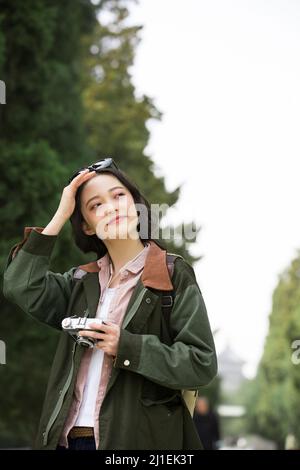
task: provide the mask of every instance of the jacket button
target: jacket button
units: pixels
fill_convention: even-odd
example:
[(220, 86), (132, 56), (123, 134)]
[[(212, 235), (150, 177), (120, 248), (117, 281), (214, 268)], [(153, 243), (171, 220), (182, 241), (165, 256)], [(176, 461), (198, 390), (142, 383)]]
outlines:
[(124, 363), (125, 366), (129, 366), (130, 365), (130, 361), (129, 360), (125, 360)]
[(151, 298), (147, 297), (149, 298), (146, 298), (146, 303), (148, 303), (148, 305), (151, 301)]

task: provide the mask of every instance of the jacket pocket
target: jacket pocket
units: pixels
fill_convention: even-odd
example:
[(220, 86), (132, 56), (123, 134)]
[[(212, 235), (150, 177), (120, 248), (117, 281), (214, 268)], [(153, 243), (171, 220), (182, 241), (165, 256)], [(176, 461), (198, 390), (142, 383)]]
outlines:
[(157, 405), (161, 404), (170, 405), (179, 402), (176, 398), (179, 397), (177, 390), (174, 394), (160, 398), (155, 399), (146, 397), (141, 397), (140, 399), (141, 403), (145, 406), (151, 406), (157, 404)]
[(170, 396), (155, 400), (144, 397), (140, 398), (140, 411), (138, 435), (138, 449), (145, 449), (174, 450), (183, 449), (183, 408), (181, 399), (177, 392)]

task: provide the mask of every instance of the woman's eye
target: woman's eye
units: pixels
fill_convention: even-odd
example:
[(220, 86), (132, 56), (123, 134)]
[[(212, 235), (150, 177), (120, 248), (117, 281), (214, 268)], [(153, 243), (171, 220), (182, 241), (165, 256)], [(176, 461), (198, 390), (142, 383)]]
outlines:
[[(94, 210), (95, 207), (99, 205), (101, 205), (101, 203), (95, 203), (94, 205), (90, 207), (90, 210)], [(120, 196), (125, 196), (125, 193), (119, 193), (115, 195), (115, 197)]]
[(93, 210), (97, 205), (101, 205), (101, 203), (97, 203), (93, 205), (93, 207), (92, 205), (90, 209)]

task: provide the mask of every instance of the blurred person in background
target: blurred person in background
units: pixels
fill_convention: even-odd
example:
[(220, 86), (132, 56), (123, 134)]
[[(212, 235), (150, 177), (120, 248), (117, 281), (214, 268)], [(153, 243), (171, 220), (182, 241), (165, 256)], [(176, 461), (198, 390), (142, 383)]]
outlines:
[(199, 396), (197, 399), (193, 419), (203, 446), (205, 450), (217, 450), (217, 443), (220, 439), (219, 420), (218, 416), (211, 408), (208, 399), (205, 397)]

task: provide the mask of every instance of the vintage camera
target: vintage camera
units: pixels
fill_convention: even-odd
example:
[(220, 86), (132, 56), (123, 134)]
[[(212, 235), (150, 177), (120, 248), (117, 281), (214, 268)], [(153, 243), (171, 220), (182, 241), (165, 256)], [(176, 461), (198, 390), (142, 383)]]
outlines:
[(104, 333), (104, 331), (99, 330), (95, 330), (89, 326), (93, 323), (96, 323), (100, 325), (102, 324), (102, 319), (84, 317), (72, 316), (73, 317), (68, 317), (62, 320), (62, 329), (70, 334), (77, 343), (84, 347), (89, 348), (93, 348), (96, 342), (102, 341), (91, 337), (83, 336), (85, 337), (79, 335), (78, 332), (83, 330), (96, 331), (99, 333)]

